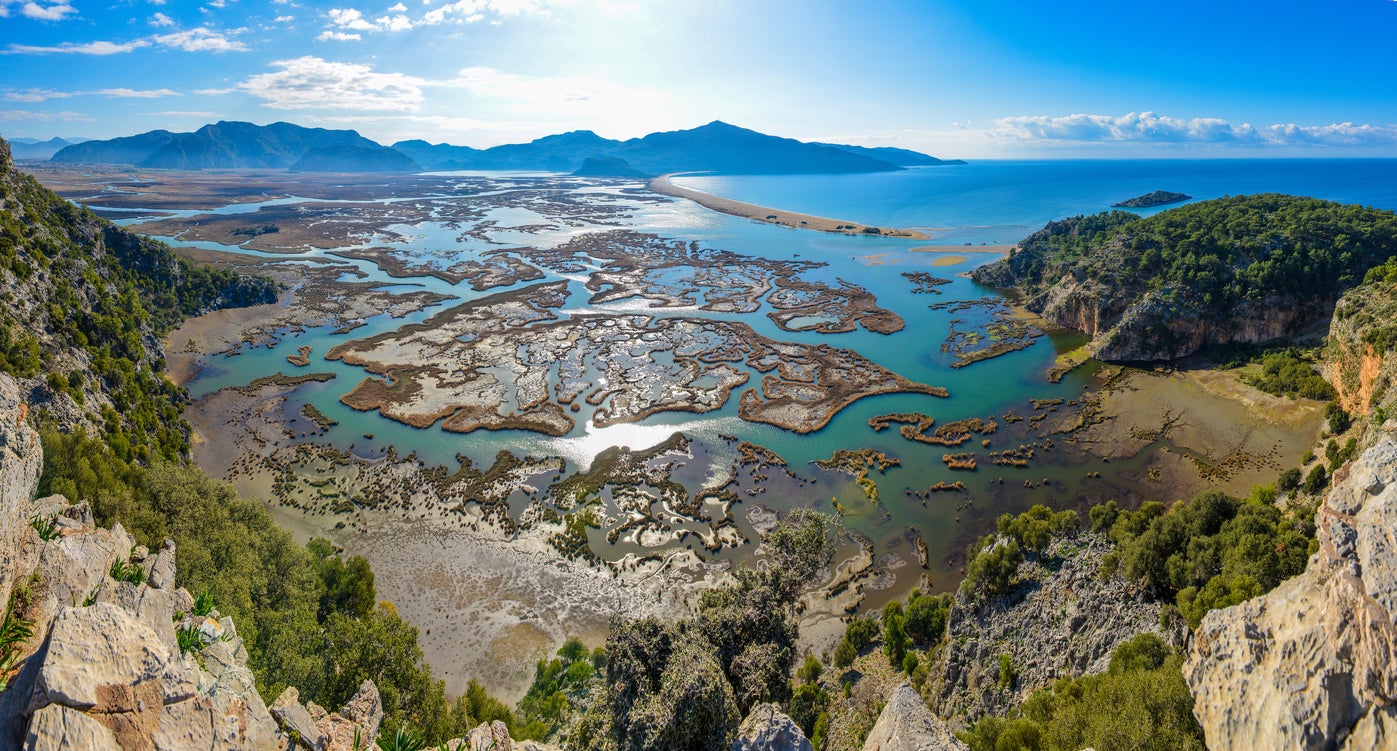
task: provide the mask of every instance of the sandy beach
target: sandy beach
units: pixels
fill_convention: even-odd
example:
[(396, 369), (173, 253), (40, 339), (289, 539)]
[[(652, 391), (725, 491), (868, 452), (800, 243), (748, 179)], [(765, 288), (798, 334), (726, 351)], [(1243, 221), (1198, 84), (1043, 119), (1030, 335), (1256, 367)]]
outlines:
[(670, 180), (671, 175), (663, 175), (650, 180), (648, 187), (651, 192), (690, 200), (708, 209), (730, 215), (792, 228), (855, 235), (873, 235), (921, 240), (930, 239), (928, 235), (915, 230), (877, 227), (846, 221), (814, 216), (742, 202), (675, 185)]

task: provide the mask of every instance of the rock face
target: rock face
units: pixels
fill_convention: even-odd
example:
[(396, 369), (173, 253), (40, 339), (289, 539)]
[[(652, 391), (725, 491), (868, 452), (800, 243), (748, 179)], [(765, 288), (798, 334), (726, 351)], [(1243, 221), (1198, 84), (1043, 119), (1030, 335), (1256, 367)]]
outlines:
[(732, 751), (812, 751), (812, 745), (797, 725), (774, 704), (767, 703), (755, 706), (739, 727), (738, 736), (732, 747)]
[[(193, 615), (194, 597), (176, 587), (175, 547), (169, 540), (154, 554), (137, 545), (119, 524), (109, 530), (96, 528), (88, 504), (72, 505), (62, 496), (32, 499), (42, 465), (42, 449), (34, 432), (23, 423), (26, 410), (13, 381), (0, 375), (0, 528), (5, 536), (0, 548), (6, 603), (14, 603), (13, 615), (31, 624), (32, 634), (17, 647), (18, 668), (4, 677), (8, 686), (0, 695), (0, 749), (52, 750), (79, 749), (138, 751), (243, 751), (290, 748), (293, 737), (314, 738), (320, 751), (351, 751), (355, 727), (359, 727), (363, 748), (371, 747), (384, 713), (375, 686), (368, 681), (341, 713), (331, 714), (313, 704), (283, 703), (278, 708), (305, 720), (306, 731), (295, 737), (282, 729), (257, 694), (246, 651), (231, 619), (217, 614)], [(141, 585), (113, 579), (109, 572), (118, 560), (146, 573)], [(29, 520), (36, 516), (51, 525), (54, 533), (44, 540)], [(177, 631), (197, 640), (200, 646), (181, 651)]]
[(968, 751), (967, 747), (956, 738), (945, 724), (932, 713), (914, 689), (909, 684), (904, 684), (894, 691), (865, 742), (862, 751)]
[[(972, 720), (988, 713), (1004, 716), (1036, 690), (1048, 686), (1059, 678), (1105, 672), (1114, 647), (1143, 631), (1159, 633), (1168, 642), (1179, 645), (1183, 642), (1183, 623), (1160, 632), (1160, 605), (1139, 585), (1116, 575), (1103, 581), (1100, 576), (1102, 558), (1114, 548), (1105, 536), (1085, 533), (1070, 539), (1054, 541), (1045, 554), (1021, 564), (1018, 587), (1006, 597), (988, 599), (960, 597), (948, 616), (948, 638), (941, 658), (933, 664), (931, 691), (940, 717)], [(1014, 674), (1001, 676), (1001, 657), (1006, 658)]]
[(32, 502), (42, 467), (42, 451), (37, 433), (26, 422), (28, 410), (17, 382), (7, 375), (0, 374), (0, 607), (9, 602), (18, 550), (30, 530), (28, 524), (32, 511)]
[(1236, 606), (1208, 613), (1199, 629), (1183, 672), (1195, 696), (1195, 712), (1210, 748), (1371, 749), (1397, 747), (1397, 564), (1397, 440), (1385, 434), (1353, 463), (1335, 472), (1335, 482), (1316, 518), (1319, 548), (1303, 575), (1290, 579), (1266, 595)]

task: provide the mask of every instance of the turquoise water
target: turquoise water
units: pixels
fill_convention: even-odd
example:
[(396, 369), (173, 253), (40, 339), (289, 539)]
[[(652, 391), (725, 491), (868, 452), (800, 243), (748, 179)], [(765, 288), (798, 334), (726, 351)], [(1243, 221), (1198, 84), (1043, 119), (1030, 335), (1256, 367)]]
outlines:
[[(983, 161), (960, 165), (915, 168), (900, 172), (829, 176), (692, 176), (673, 179), (676, 184), (755, 204), (867, 224), (923, 229), (946, 243), (1013, 243), (1052, 220), (1109, 210), (1110, 204), (1160, 189), (1185, 193), (1199, 200), (1239, 194), (1280, 192), (1397, 210), (1397, 159), (1208, 159), (1202, 160), (1119, 160)], [(1137, 211), (1147, 215), (1163, 209)]]
[[(338, 401), (366, 372), (320, 357), (335, 344), (424, 319), (442, 309), (504, 289), (480, 293), (433, 278), (392, 279), (368, 262), (352, 263), (372, 281), (399, 292), (425, 289), (454, 296), (440, 306), (397, 320), (380, 315), (347, 336), (326, 328), (286, 336), (271, 347), (244, 348), (237, 357), (215, 358), (189, 387), (195, 397), (272, 373), (296, 371), (284, 359), (302, 345), (314, 347), (311, 371), (335, 372), (335, 381), (305, 386), (297, 394), (340, 424), (315, 438), (366, 456), (378, 456), (390, 445), (433, 464), (453, 465), (458, 453), (487, 466), (501, 448), (521, 454), (563, 456), (572, 471), (585, 468), (607, 446), (649, 447), (680, 429), (703, 444), (681, 478), (706, 477), (711, 453), (723, 451), (720, 436), (732, 435), (773, 449), (814, 484), (787, 484), (756, 499), (769, 506), (812, 505), (828, 511), (837, 497), (850, 527), (874, 540), (879, 552), (916, 558), (904, 532), (909, 525), (917, 528), (930, 544), (934, 582), (950, 580), (958, 551), (992, 524), (993, 516), (1040, 502), (1075, 508), (1109, 497), (1140, 501), (1146, 491), (1118, 477), (1131, 462), (1111, 463), (1106, 479), (1087, 482), (1082, 476), (1103, 466), (1064, 447), (1041, 449), (1031, 469), (985, 467), (974, 473), (946, 470), (940, 459), (945, 452), (978, 449), (978, 438), (957, 450), (905, 441), (895, 428), (876, 433), (867, 426), (869, 417), (894, 412), (925, 412), (941, 423), (971, 417), (1029, 414), (1027, 399), (1075, 398), (1092, 372), (1086, 367), (1051, 385), (1043, 376), (1056, 354), (1082, 344), (1082, 336), (1042, 337), (1026, 349), (959, 369), (950, 367), (955, 357), (939, 350), (954, 317), (972, 325), (985, 319), (983, 311), (930, 310), (929, 304), (994, 296), (963, 275), (998, 256), (967, 247), (953, 265), (934, 266), (939, 255), (913, 251), (928, 241), (828, 234), (788, 229), (711, 212), (688, 201), (635, 202), (624, 226), (753, 256), (828, 263), (803, 278), (835, 284), (841, 278), (873, 291), (880, 305), (901, 315), (907, 327), (891, 336), (862, 330), (841, 334), (780, 331), (762, 311), (736, 318), (770, 339), (850, 348), (909, 380), (945, 387), (951, 396), (887, 395), (861, 399), (842, 411), (822, 430), (804, 436), (738, 418), (738, 389), (721, 409), (703, 414), (659, 413), (637, 423), (598, 429), (588, 423), (593, 408), (583, 403), (574, 431), (560, 439), (522, 431), (479, 431), (468, 434), (412, 428), (371, 413), (354, 412)], [(869, 175), (776, 177), (685, 177), (676, 183), (758, 204), (881, 226), (924, 228), (943, 244), (1013, 243), (1048, 221), (1109, 208), (1109, 204), (1160, 188), (1200, 197), (1275, 190), (1397, 209), (1397, 160), (1287, 161), (988, 162)], [(462, 230), (437, 222), (392, 227), (409, 238), (399, 243), (376, 241), (438, 266), (481, 257), (482, 252), (522, 244), (549, 248), (583, 232), (614, 228), (584, 224), (533, 235), (501, 230), (486, 233), (497, 245), (459, 236)], [(837, 449), (874, 448), (902, 461), (879, 476), (880, 504), (868, 502), (850, 478), (817, 470), (809, 462), (831, 456)], [(654, 309), (637, 299), (589, 306), (584, 274), (550, 275), (543, 282), (566, 279), (572, 292), (563, 313), (600, 312), (726, 318), (733, 316), (690, 310)], [(907, 493), (957, 479), (968, 485), (971, 508), (956, 508), (962, 494), (933, 495), (925, 504)], [(902, 272), (921, 271), (952, 280), (936, 294), (917, 294)], [(991, 448), (1004, 448), (1039, 439), (1002, 422)], [(504, 226), (543, 220), (531, 210), (503, 209), (490, 214)], [(603, 530), (593, 532), (593, 547), (608, 558), (636, 550), (628, 542), (609, 547)], [(1042, 490), (1024, 491), (1024, 479), (1051, 481)], [(915, 584), (915, 574), (898, 578), (897, 592)], [(242, 252), (238, 247), (197, 242), (197, 246)], [(747, 388), (760, 384), (761, 374), (751, 370)], [(595, 188), (623, 200), (620, 188)]]

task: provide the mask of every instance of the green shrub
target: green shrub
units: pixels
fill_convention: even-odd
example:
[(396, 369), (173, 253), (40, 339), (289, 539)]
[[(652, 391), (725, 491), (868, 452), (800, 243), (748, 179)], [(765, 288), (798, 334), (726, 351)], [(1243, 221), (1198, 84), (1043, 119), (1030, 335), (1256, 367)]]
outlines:
[(991, 597), (1007, 594), (1012, 588), (1018, 568), (1023, 561), (1023, 555), (1018, 543), (1012, 540), (986, 542), (990, 547), (973, 558), (967, 566), (967, 572), (961, 586), (963, 592)]
[(1193, 700), (1181, 671), (1183, 656), (1151, 634), (1142, 634), (1116, 647), (1106, 674), (1060, 680), (1050, 688), (1037, 691), (1022, 705), (1020, 716), (1010, 718), (982, 717), (959, 736), (974, 751), (1076, 751), (1088, 747), (1126, 751), (1203, 751), (1203, 733), (1193, 715)]
[(1311, 495), (1316, 495), (1322, 492), (1328, 485), (1328, 476), (1323, 465), (1315, 465), (1307, 475), (1302, 486), (1305, 493)]
[(1306, 511), (1297, 509), (1285, 514), (1271, 503), (1275, 493), (1263, 486), (1246, 501), (1219, 492), (1205, 492), (1166, 511), (1161, 504), (1143, 503), (1139, 511), (1119, 513), (1110, 531), (1117, 544), (1120, 570), (1125, 577), (1141, 581), (1166, 597), (1173, 598), (1192, 627), (1196, 627), (1207, 610), (1232, 604), (1274, 588), (1281, 581), (1302, 572), (1308, 560), (1312, 527), (1302, 518)]

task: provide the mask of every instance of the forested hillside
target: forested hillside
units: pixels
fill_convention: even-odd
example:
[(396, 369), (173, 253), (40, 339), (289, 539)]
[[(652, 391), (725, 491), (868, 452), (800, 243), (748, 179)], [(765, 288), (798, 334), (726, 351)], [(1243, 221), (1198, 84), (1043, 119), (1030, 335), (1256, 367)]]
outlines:
[(238, 276), (226, 270), (198, 267), (178, 257), (164, 244), (136, 236), (55, 195), (30, 176), (11, 168), (7, 145), (0, 157), (0, 369), (37, 387), (37, 404), (46, 417), (66, 426), (85, 425), (98, 431), (116, 454), (123, 459), (180, 458), (188, 449), (187, 431), (180, 417), (184, 391), (160, 376), (164, 365), (158, 338), (189, 316), (216, 309), (275, 301), (276, 289), (270, 280)]
[(1145, 218), (1119, 211), (1055, 221), (1023, 241), (1007, 258), (975, 271), (975, 281), (989, 286), (1018, 289), (1026, 296), (1028, 307), (1055, 323), (1091, 334), (1099, 357), (1110, 360), (1152, 360), (1184, 357), (1211, 343), (1254, 343), (1293, 334), (1328, 318), (1339, 295), (1362, 280), (1366, 271), (1397, 254), (1397, 213), (1309, 198), (1264, 194), (1198, 202)]

